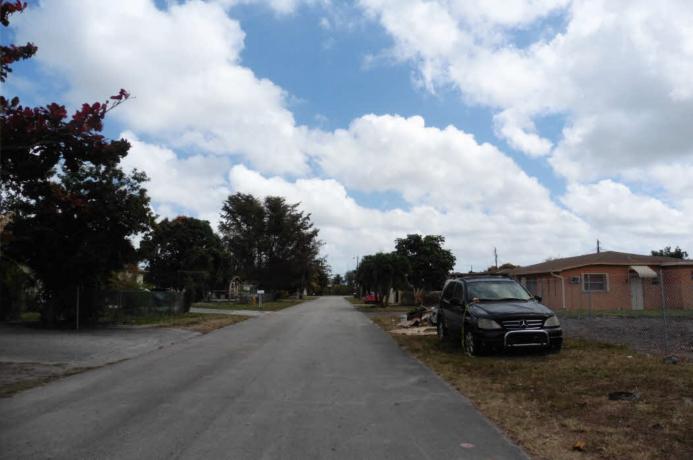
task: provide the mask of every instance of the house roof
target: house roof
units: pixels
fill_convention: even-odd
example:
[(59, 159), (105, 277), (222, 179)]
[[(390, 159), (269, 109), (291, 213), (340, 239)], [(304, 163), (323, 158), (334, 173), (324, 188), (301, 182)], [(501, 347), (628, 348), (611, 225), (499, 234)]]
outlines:
[(523, 275), (555, 272), (592, 265), (624, 265), (628, 266), (637, 265), (655, 265), (660, 266), (693, 265), (693, 260), (683, 260), (675, 258), (662, 256), (650, 256), (610, 251), (595, 253), (572, 257), (549, 260), (541, 263), (523, 267), (519, 267), (510, 271), (511, 275), (516, 276)]

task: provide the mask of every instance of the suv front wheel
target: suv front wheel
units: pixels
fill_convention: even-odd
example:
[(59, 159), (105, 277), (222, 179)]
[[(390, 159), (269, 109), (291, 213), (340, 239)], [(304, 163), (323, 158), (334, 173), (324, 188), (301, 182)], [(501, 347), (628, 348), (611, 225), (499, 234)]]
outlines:
[(481, 342), (471, 330), (467, 330), (464, 334), (463, 346), (466, 354), (471, 357), (479, 356), (481, 352)]
[(448, 340), (448, 334), (447, 329), (444, 323), (444, 319), (442, 315), (439, 312), (437, 319), (437, 335), (440, 341), (444, 342)]

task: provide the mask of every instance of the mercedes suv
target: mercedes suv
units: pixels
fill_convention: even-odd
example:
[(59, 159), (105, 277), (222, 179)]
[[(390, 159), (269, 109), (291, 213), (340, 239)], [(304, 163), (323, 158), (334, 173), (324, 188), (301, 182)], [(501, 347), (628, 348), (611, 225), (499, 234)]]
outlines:
[(450, 340), (461, 341), (466, 353), (473, 356), (487, 351), (523, 347), (538, 347), (553, 352), (560, 351), (562, 344), (562, 332), (559, 321), (553, 311), (541, 304), (541, 298), (530, 294), (521, 284), (505, 275), (459, 275), (447, 280), (443, 288), (436, 324), (440, 340)]

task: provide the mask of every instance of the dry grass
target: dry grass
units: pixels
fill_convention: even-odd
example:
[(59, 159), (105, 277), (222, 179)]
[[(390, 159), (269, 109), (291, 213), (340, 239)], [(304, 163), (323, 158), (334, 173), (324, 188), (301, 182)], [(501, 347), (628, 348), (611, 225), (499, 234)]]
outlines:
[(249, 317), (224, 314), (187, 313), (181, 314), (161, 314), (134, 316), (126, 318), (121, 321), (122, 324), (159, 327), (167, 327), (184, 328), (204, 333), (248, 319)]
[[(2, 362), (0, 365), (0, 370), (5, 378), (0, 379), (0, 398), (4, 398), (9, 397), (19, 392), (39, 386), (44, 385), (58, 379), (83, 372), (95, 367), (80, 367), (66, 368), (56, 365), (52, 366), (33, 363), (12, 363)], [(42, 369), (36, 371), (37, 366), (47, 368), (51, 368), (50, 370)]]
[(211, 315), (207, 314), (207, 319), (186, 325), (184, 328), (205, 334), (217, 329), (241, 322), (251, 318), (246, 316), (224, 315)]
[(366, 304), (359, 298), (355, 298), (352, 296), (343, 297), (354, 306), (358, 310), (365, 313), (404, 313), (412, 311), (416, 307), (408, 306), (401, 306), (397, 305), (385, 307), (379, 304)]
[[(554, 459), (693, 459), (693, 364), (667, 365), (657, 358), (636, 354), (625, 347), (580, 340), (567, 340), (561, 353), (556, 355), (530, 354), (500, 355), (468, 359), (457, 347), (439, 344), (437, 337), (393, 336), (397, 342), (474, 402), (481, 411), (502, 428), (535, 458)], [(630, 391), (640, 394), (639, 401), (609, 401), (608, 394), (615, 391)], [(395, 326), (395, 319), (371, 318), (388, 331)]]
[(244, 304), (229, 302), (198, 302), (193, 304), (192, 307), (197, 308), (203, 308), (225, 310), (241, 310), (264, 311), (277, 311), (303, 303), (314, 298), (314, 297), (310, 298), (300, 299), (281, 299), (276, 301), (264, 302), (262, 304), (262, 308), (256, 303)]

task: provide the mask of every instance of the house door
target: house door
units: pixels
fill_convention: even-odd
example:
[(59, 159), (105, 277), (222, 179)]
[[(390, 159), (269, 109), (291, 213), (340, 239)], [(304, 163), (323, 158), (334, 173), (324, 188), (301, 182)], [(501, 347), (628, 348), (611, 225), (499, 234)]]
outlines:
[(644, 307), (643, 291), (643, 287), (642, 280), (637, 273), (631, 273), (630, 275), (631, 305), (633, 310), (642, 310)]

